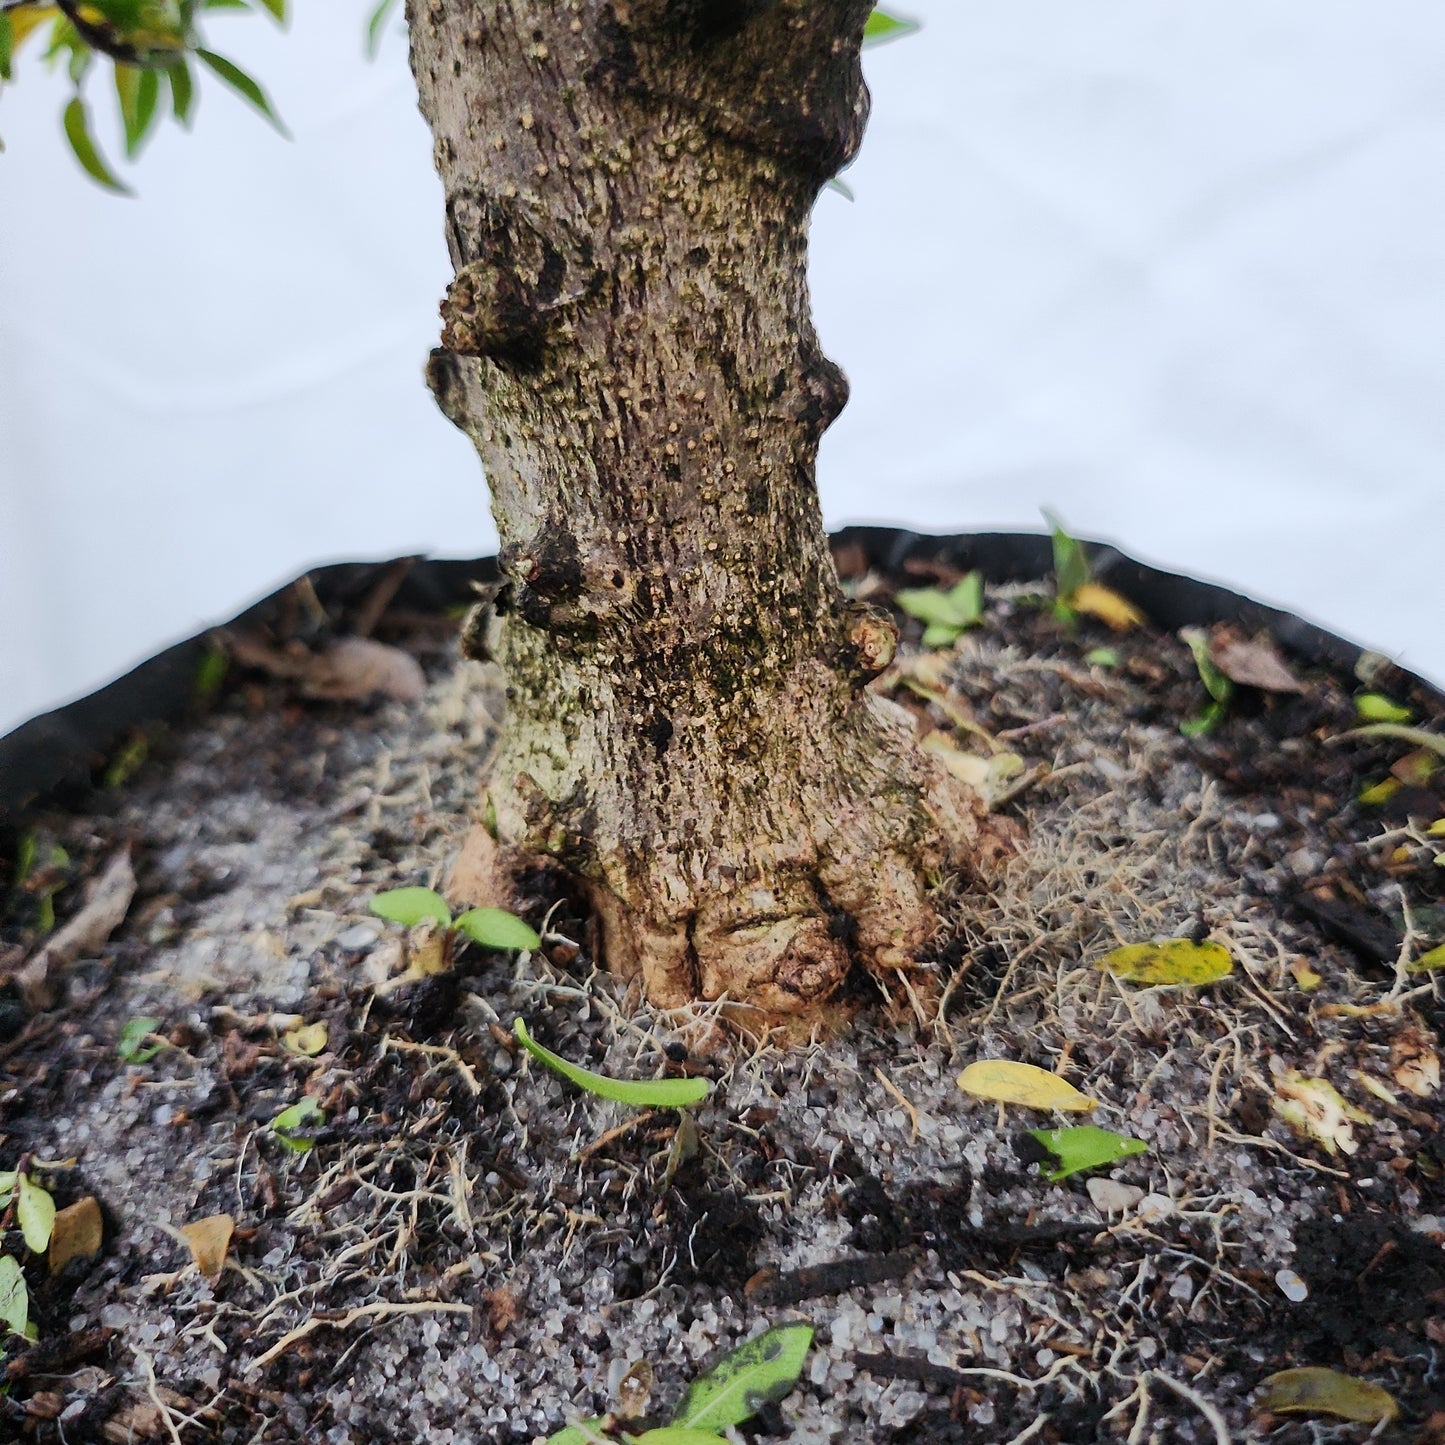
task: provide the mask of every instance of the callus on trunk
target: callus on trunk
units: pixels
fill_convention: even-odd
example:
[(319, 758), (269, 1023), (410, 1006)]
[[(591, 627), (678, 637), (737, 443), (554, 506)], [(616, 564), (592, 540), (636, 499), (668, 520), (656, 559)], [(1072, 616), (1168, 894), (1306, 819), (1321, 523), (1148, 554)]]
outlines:
[(833, 996), (856, 964), (879, 975), (916, 974), (934, 926), (926, 880), (968, 861), (978, 833), (974, 800), (915, 749), (908, 716), (865, 688), (891, 658), (897, 636), (887, 619), (842, 597), (822, 527), (814, 482), (818, 438), (846, 401), (846, 382), (820, 351), (808, 311), (806, 220), (820, 185), (857, 150), (867, 109), (858, 58), (867, 0), (512, 0), (413, 0), (412, 56), (447, 198), (447, 231), (457, 275), (442, 306), (444, 330), (427, 374), (444, 412), (475, 441), (491, 485), (505, 584), (467, 635), (506, 669), (510, 706), (488, 785), (504, 842), (555, 858), (582, 882), (601, 920), (608, 966), (641, 978), (658, 1006), (725, 997), (768, 1013), (808, 1011)]

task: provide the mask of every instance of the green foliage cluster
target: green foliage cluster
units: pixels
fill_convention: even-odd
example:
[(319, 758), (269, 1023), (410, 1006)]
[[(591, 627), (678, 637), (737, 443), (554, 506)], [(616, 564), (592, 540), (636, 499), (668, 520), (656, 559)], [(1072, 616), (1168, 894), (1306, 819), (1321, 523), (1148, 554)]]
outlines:
[[(263, 87), (232, 61), (205, 46), (200, 26), (201, 11), (260, 11), (284, 27), (288, 20), (288, 0), (53, 0), (0, 0), (0, 91), (13, 82), (15, 56), (28, 41), (39, 47), (41, 58), (53, 68), (64, 68), (72, 91), (62, 111), (62, 129), (80, 165), (93, 180), (113, 193), (129, 195), (132, 191), (118, 179), (94, 138), (87, 84), (92, 74), (110, 72), (123, 132), (126, 159), (135, 160), (160, 119), (168, 112), (181, 127), (190, 128), (195, 102), (197, 67), (207, 69), (258, 111), (284, 136), (287, 132)], [(917, 22), (876, 8), (867, 20), (864, 43), (867, 47), (899, 38), (919, 28)], [(373, 0), (366, 29), (368, 55), (375, 57), (388, 21), (398, 13), (401, 0)]]
[(42, 59), (67, 74), (72, 92), (62, 111), (62, 129), (80, 165), (100, 186), (125, 195), (129, 189), (117, 179), (94, 139), (87, 86), (92, 76), (109, 71), (122, 125), (126, 157), (134, 160), (166, 111), (182, 126), (190, 126), (195, 102), (197, 66), (210, 71), (285, 134), (285, 130), (261, 85), (232, 61), (206, 47), (199, 23), (201, 13), (220, 10), (261, 11), (283, 26), (287, 20), (287, 0), (56, 0), (0, 0), (0, 90), (13, 81), (16, 54), (29, 41), (39, 46)]

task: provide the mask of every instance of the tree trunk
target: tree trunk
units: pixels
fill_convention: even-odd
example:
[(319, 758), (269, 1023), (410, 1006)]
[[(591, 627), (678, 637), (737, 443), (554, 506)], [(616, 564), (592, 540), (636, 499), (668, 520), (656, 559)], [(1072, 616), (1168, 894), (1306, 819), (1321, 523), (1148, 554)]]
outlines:
[(893, 656), (892, 622), (842, 595), (822, 528), (814, 478), (818, 440), (847, 399), (843, 374), (821, 354), (810, 318), (805, 272), (807, 220), (819, 188), (857, 150), (867, 110), (858, 57), (868, 0), (410, 0), (412, 60), (447, 197), (448, 239), (456, 268), (428, 378), (445, 413), (473, 438), (490, 480), (505, 584), (470, 638), (508, 674), (508, 714), (489, 788), (502, 841), (558, 859), (582, 884), (602, 923), (605, 960), (663, 1008), (718, 997), (777, 1014), (809, 1010), (833, 995), (858, 963), (882, 979), (914, 972), (936, 924), (926, 888), (976, 846), (975, 801), (915, 749), (907, 715), (865, 687)]

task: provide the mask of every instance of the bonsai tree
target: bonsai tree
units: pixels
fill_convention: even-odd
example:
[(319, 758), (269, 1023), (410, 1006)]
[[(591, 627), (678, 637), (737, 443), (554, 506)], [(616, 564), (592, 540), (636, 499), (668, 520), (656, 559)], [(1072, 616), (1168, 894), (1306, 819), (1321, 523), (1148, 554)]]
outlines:
[[(818, 192), (858, 150), (868, 109), (859, 60), (871, 0), (407, 0), (412, 65), (446, 195), (446, 233), (455, 270), (426, 376), (443, 412), (474, 441), (491, 486), (503, 582), (467, 623), (464, 647), (501, 664), (509, 685), (505, 732), (484, 784), (488, 817), (507, 855), (544, 855), (576, 878), (601, 922), (606, 962), (663, 1007), (722, 997), (780, 1014), (823, 1006), (855, 967), (926, 992), (920, 965), (936, 923), (929, 885), (948, 871), (972, 873), (999, 848), (970, 792), (915, 747), (908, 717), (867, 686), (891, 661), (898, 634), (888, 618), (842, 594), (823, 531), (814, 475), (819, 438), (847, 401), (845, 378), (821, 352), (810, 317), (805, 265), (808, 218)], [(263, 109), (260, 87), (194, 41), (195, 0), (98, 0), (64, 5), (57, 48), (109, 54), (141, 99), (126, 134), (145, 134), (163, 74), (182, 113), (191, 52)], [(91, 174), (108, 173), (90, 141), (78, 95), (66, 129)], [(10, 4), (12, 23), (39, 7)]]

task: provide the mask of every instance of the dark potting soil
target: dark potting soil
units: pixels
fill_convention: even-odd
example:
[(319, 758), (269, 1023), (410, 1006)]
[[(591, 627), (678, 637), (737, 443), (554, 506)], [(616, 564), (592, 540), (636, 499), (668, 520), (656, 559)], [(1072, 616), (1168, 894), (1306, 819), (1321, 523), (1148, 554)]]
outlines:
[[(123, 924), (66, 970), (52, 1008), (32, 1012), (13, 986), (0, 1009), (0, 1170), (32, 1157), (60, 1206), (94, 1196), (105, 1220), (103, 1249), (54, 1276), (7, 1230), (5, 1249), (22, 1260), (38, 1342), (8, 1341), (0, 1437), (58, 1445), (95, 1440), (520, 1445), (613, 1407), (622, 1373), (644, 1359), (655, 1376), (643, 1418), (660, 1424), (708, 1360), (774, 1321), (806, 1317), (818, 1333), (797, 1391), (744, 1428), (745, 1438), (819, 1442), (1196, 1441), (1365, 1439), (1370, 1425), (1259, 1414), (1259, 1382), (1293, 1365), (1325, 1365), (1385, 1386), (1401, 1409), (1380, 1439), (1445, 1440), (1445, 1160), (1438, 1050), (1442, 974), (1406, 970), (1444, 935), (1444, 771), (1397, 738), (1352, 738), (1360, 679), (1280, 639), (1303, 693), (1238, 688), (1222, 721), (1197, 738), (1179, 730), (1209, 702), (1191, 651), (1165, 627), (1112, 633), (1089, 617), (1059, 618), (1042, 583), (991, 587), (983, 624), (947, 649), (919, 651), (917, 622), (885, 688), (962, 755), (1019, 758), (997, 804), (1030, 834), (1006, 887), (982, 901), (940, 886), (947, 922), (936, 951), (947, 1006), (931, 1028), (891, 1013), (865, 988), (840, 1033), (807, 1046), (720, 1038), (708, 1016), (657, 1015), (594, 966), (590, 919), (544, 872), (525, 880), (518, 907), (547, 937), (531, 957), (462, 949), (444, 972), (406, 983), (403, 937), (367, 912), (377, 891), (443, 880), (462, 843), (501, 705), (496, 678), (455, 656), (455, 624), (393, 611), (376, 634), (422, 662), (427, 690), (420, 704), (307, 702), (290, 682), (233, 665), (220, 695), (188, 724), (129, 740), (111, 787), (42, 804), (5, 840), (0, 876), (13, 877), (22, 837), (32, 864), (0, 914), (0, 973), (34, 955), (47, 889), (62, 929), (106, 865), (128, 847), (137, 885)], [(1099, 1102), (1089, 1119), (1148, 1145), (1111, 1168), (1050, 1183), (1030, 1128), (1071, 1122), (966, 1096), (955, 1076), (978, 1058), (1020, 1059), (1062, 1073)], [(686, 1149), (673, 1112), (640, 1113), (584, 1095), (525, 1060), (509, 1031), (519, 1013), (542, 1043), (581, 1064), (631, 1078), (702, 1073), (717, 1084)], [(1130, 989), (1096, 967), (1113, 945), (1157, 938), (1215, 939), (1232, 952), (1232, 976), (1201, 989)], [(839, 564), (853, 593), (885, 604), (896, 589), (957, 581), (957, 551), (884, 572), (845, 548)], [(224, 1212), (236, 1225), (223, 1273), (200, 1276), (177, 1229)], [(1380, 664), (1369, 681), (1439, 731), (1440, 698)], [(269, 1124), (303, 1096), (325, 1113), (305, 1150), (290, 1149)], [(147, 1015), (165, 1047), (141, 1064), (117, 1056), (121, 1029)], [(300, 1023), (326, 1026), (314, 1058), (286, 1045)], [(1291, 1088), (1329, 1084), (1291, 1123)]]

